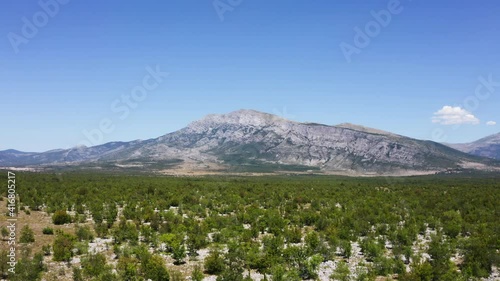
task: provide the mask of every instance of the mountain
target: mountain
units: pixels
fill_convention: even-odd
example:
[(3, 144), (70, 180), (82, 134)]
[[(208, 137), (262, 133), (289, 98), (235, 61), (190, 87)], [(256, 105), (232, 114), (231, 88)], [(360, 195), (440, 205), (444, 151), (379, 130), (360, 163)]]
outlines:
[(500, 160), (500, 133), (498, 133), (493, 135), (489, 136), (470, 143), (460, 144), (446, 144), (453, 148), (473, 155), (485, 157)]
[(10, 149), (11, 150), (0, 151), (0, 166), (23, 166), (44, 165), (68, 163), (73, 163), (97, 160), (109, 154), (113, 154), (114, 153), (139, 143), (139, 141), (132, 142), (113, 142), (88, 148), (84, 146), (77, 147), (69, 149), (57, 149), (41, 153), (29, 152), (22, 152)]
[(150, 169), (160, 171), (170, 170), (183, 172), (204, 171), (220, 172), (225, 171), (250, 171), (257, 172), (280, 171), (314, 171), (326, 173), (359, 174), (411, 174), (432, 173), (451, 169), (475, 167), (485, 169), (498, 167), (498, 162), (467, 154), (435, 142), (414, 139), (378, 130), (350, 124), (343, 124), (335, 126), (313, 123), (301, 123), (292, 121), (270, 114), (249, 110), (240, 110), (228, 114), (210, 115), (178, 131), (151, 140), (128, 142), (115, 142), (93, 147), (81, 147), (64, 150), (55, 150), (42, 153), (25, 153), (11, 150), (0, 152), (0, 166), (66, 165)]

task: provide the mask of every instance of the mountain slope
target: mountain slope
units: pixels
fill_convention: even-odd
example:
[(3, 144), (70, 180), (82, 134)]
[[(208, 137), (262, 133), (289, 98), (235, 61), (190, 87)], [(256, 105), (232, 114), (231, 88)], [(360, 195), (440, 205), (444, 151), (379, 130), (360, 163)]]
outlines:
[(357, 174), (369, 174), (428, 173), (463, 167), (486, 167), (486, 165), (497, 165), (492, 161), (464, 153), (438, 143), (413, 139), (398, 135), (351, 124), (342, 124), (338, 126), (330, 126), (312, 123), (301, 123), (287, 120), (274, 115), (250, 110), (242, 110), (222, 115), (210, 115), (201, 120), (192, 123), (183, 129), (155, 139), (125, 143), (111, 143), (95, 147), (53, 151), (35, 154), (29, 153), (0, 152), (0, 166), (72, 163), (109, 163), (140, 166), (146, 163), (168, 163), (169, 169), (174, 165), (188, 169), (207, 169), (215, 167), (219, 170), (242, 171), (252, 168), (275, 170), (320, 170), (326, 172)]
[(129, 149), (120, 152), (119, 156), (111, 155), (110, 160), (141, 158), (145, 157), (157, 160), (172, 158), (199, 163), (217, 163), (240, 168), (250, 165), (279, 164), (321, 168), (325, 171), (368, 173), (386, 173), (404, 170), (419, 171), (433, 171), (456, 167), (465, 162), (481, 162), (482, 160), (433, 142), (416, 140), (363, 127), (349, 126), (328, 126), (319, 124), (299, 123), (291, 121), (272, 115), (249, 110), (243, 110), (223, 115), (211, 115), (199, 121), (194, 122), (184, 129), (153, 140), (137, 149)]
[(459, 144), (446, 144), (455, 149), (474, 155), (500, 160), (500, 133), (499, 133), (483, 138), (471, 143)]
[(57, 149), (41, 153), (27, 152), (22, 152), (14, 150), (10, 150), (0, 151), (0, 166), (17, 166), (40, 165), (70, 163), (88, 161), (97, 160), (109, 154), (114, 153), (127, 148), (132, 147), (142, 142), (138, 141), (135, 141), (133, 142), (113, 142), (88, 148), (89, 147), (82, 146), (69, 149)]

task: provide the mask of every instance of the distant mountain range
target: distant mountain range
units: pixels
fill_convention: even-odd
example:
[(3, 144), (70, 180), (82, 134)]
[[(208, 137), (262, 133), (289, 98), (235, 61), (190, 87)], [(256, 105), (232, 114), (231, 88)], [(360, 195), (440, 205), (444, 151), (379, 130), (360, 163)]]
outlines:
[(449, 146), (460, 151), (479, 156), (492, 158), (495, 159), (500, 160), (500, 133), (498, 133), (478, 140), (474, 142), (462, 144), (446, 144)]
[(468, 154), (439, 143), (414, 139), (378, 130), (350, 124), (342, 124), (335, 126), (312, 123), (301, 123), (287, 120), (277, 116), (251, 110), (240, 110), (229, 114), (217, 115), (210, 115), (178, 131), (150, 140), (126, 142), (113, 142), (97, 146), (55, 150), (41, 153), (31, 153), (12, 150), (0, 151), (0, 167), (60, 167), (150, 171), (170, 173), (276, 172), (332, 173), (354, 175), (397, 175), (422, 174), (464, 169), (498, 170), (500, 166), (498, 161), (484, 157), (499, 158), (499, 135), (492, 136), (469, 145), (449, 145), (456, 148), (473, 154)]

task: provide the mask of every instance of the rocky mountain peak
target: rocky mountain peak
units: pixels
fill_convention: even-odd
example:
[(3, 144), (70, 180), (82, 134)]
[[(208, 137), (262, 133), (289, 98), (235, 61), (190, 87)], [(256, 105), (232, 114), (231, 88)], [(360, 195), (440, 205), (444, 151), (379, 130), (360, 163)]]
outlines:
[(296, 123), (278, 116), (253, 110), (243, 109), (236, 111), (225, 114), (214, 114), (208, 115), (202, 119), (198, 121), (192, 123), (187, 127), (196, 131), (203, 130), (209, 128), (213, 128), (218, 127), (222, 125), (238, 125), (242, 126), (263, 127), (281, 124), (284, 123)]
[[(337, 126), (330, 126), (314, 123), (301, 123), (284, 119), (278, 116), (253, 110), (242, 109), (231, 113), (209, 115), (181, 130), (151, 140), (127, 142), (114, 142), (92, 147), (82, 147), (78, 149), (56, 150), (43, 153), (30, 153), (0, 152), (0, 166), (49, 165), (76, 163), (84, 165), (104, 163), (108, 165), (128, 165), (132, 162), (139, 166), (150, 165), (172, 169), (190, 170), (197, 169), (233, 170), (283, 171), (289, 169), (295, 171), (306, 171), (315, 170), (328, 173), (365, 174), (409, 174), (432, 173), (466, 165), (473, 165), (495, 170), (500, 164), (491, 160), (470, 155), (448, 148), (441, 144), (408, 138), (379, 130), (351, 124), (341, 124)], [(483, 151), (496, 151), (494, 146)]]
[(362, 132), (373, 134), (389, 136), (395, 136), (397, 135), (386, 131), (381, 130), (354, 124), (350, 123), (343, 123), (335, 126), (336, 127), (342, 128), (349, 129)]

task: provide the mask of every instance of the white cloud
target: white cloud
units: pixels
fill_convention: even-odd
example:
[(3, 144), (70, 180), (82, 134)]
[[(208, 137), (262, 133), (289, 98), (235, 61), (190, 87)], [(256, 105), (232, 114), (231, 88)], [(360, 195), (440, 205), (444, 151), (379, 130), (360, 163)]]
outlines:
[(474, 124), (475, 125), (480, 123), (480, 120), (471, 113), (460, 107), (445, 106), (433, 114), (432, 122), (444, 125), (470, 124)]
[(496, 124), (496, 122), (494, 121), (490, 121), (486, 122), (486, 125), (491, 126), (497, 125)]

